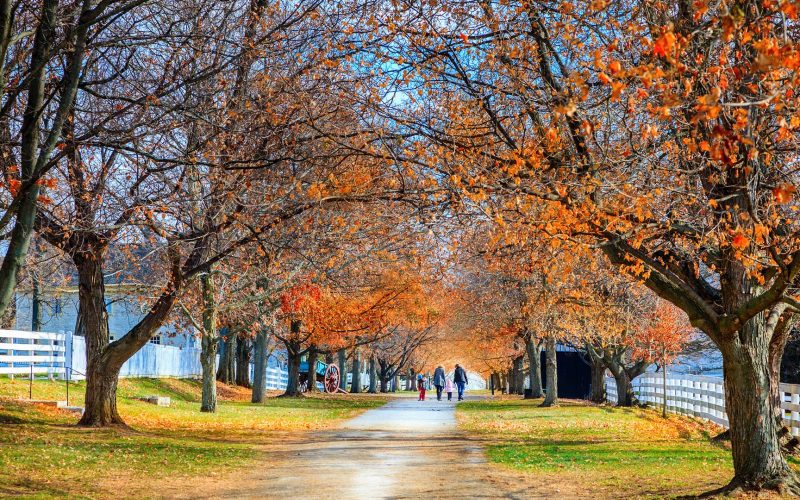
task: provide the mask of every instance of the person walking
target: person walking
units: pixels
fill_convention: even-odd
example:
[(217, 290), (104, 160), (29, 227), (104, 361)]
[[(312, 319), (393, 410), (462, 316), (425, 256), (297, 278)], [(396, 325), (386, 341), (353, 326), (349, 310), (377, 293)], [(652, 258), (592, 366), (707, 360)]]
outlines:
[(458, 401), (462, 401), (465, 387), (468, 383), (468, 380), (466, 372), (459, 364), (455, 364), (454, 381), (458, 391)]
[(440, 364), (435, 370), (433, 377), (433, 383), (436, 389), (437, 399), (439, 401), (441, 401), (446, 378), (446, 375), (443, 367)]
[(420, 375), (419, 373), (417, 382), (418, 382), (419, 397), (419, 401), (423, 401), (425, 400), (426, 390), (426, 383), (427, 381), (425, 377), (421, 374)]
[(454, 386), (452, 381), (450, 378), (446, 378), (445, 384), (445, 388), (444, 389), (447, 394), (447, 400), (450, 401), (452, 400), (452, 394), (454, 390)]

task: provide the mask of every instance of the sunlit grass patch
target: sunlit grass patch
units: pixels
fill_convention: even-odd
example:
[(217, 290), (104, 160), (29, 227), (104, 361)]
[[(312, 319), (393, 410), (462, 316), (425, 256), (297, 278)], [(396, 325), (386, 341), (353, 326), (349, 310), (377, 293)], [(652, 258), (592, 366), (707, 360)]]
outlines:
[[(18, 380), (0, 379), (0, 495), (46, 497), (56, 496), (107, 497), (121, 486), (127, 496), (154, 496), (164, 481), (185, 481), (187, 485), (201, 476), (213, 479), (266, 459), (258, 447), (281, 438), (288, 432), (328, 428), (367, 409), (382, 405), (386, 398), (371, 396), (318, 396), (302, 398), (269, 398), (262, 404), (250, 404), (248, 390), (221, 385), (218, 413), (199, 413), (200, 384), (196, 381), (172, 379), (124, 379), (119, 382), (118, 401), (120, 412), (131, 429), (84, 429), (75, 427), (78, 415), (50, 407), (31, 404), (19, 398), (28, 398), (28, 380)], [(34, 381), (34, 399), (63, 400), (66, 394), (63, 382)], [(148, 395), (170, 396), (171, 407), (159, 407), (136, 399)], [(82, 405), (84, 385), (81, 381), (70, 385), (70, 404)]]
[(696, 494), (724, 485), (733, 475), (730, 451), (709, 441), (719, 429), (708, 423), (676, 416), (663, 419), (656, 411), (643, 409), (621, 409), (567, 401), (555, 408), (539, 408), (540, 401), (506, 400), (465, 402), (457, 408), (460, 428), (485, 439), (487, 457), (491, 462), (529, 473), (547, 484), (570, 484), (585, 485), (585, 494), (592, 496), (650, 496), (657, 497)]

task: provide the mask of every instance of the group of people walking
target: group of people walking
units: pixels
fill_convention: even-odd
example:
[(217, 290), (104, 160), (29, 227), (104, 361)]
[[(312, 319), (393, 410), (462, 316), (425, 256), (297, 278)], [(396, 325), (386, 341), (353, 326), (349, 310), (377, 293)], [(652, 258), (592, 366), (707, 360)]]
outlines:
[[(468, 383), (466, 371), (457, 363), (454, 370), (452, 379), (447, 376), (444, 369), (441, 365), (436, 368), (433, 377), (433, 384), (436, 389), (437, 396), (437, 400), (441, 402), (443, 393), (447, 393), (447, 400), (451, 402), (454, 390), (456, 390), (458, 401), (462, 401), (465, 388)], [(426, 394), (426, 380), (423, 374), (419, 374), (418, 379), (419, 401), (424, 401)]]

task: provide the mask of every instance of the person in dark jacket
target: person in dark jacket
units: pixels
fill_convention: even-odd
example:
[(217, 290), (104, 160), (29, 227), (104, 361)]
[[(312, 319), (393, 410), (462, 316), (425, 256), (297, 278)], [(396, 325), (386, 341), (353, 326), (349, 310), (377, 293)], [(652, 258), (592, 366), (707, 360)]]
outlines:
[(438, 366), (435, 370), (433, 377), (433, 383), (436, 388), (437, 400), (441, 402), (442, 394), (446, 379), (446, 375), (443, 366)]
[(468, 383), (467, 375), (465, 370), (458, 364), (456, 364), (454, 374), (454, 383), (456, 384), (458, 393), (458, 401), (462, 401), (465, 387)]

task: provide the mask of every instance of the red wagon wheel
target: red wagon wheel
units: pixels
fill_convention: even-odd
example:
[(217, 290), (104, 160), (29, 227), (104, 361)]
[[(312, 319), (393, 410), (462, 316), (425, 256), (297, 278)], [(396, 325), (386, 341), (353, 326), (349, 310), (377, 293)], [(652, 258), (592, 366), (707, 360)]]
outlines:
[(335, 393), (338, 391), (340, 379), (340, 375), (339, 370), (337, 366), (329, 363), (325, 372), (324, 379), (324, 384), (325, 392), (330, 393)]

